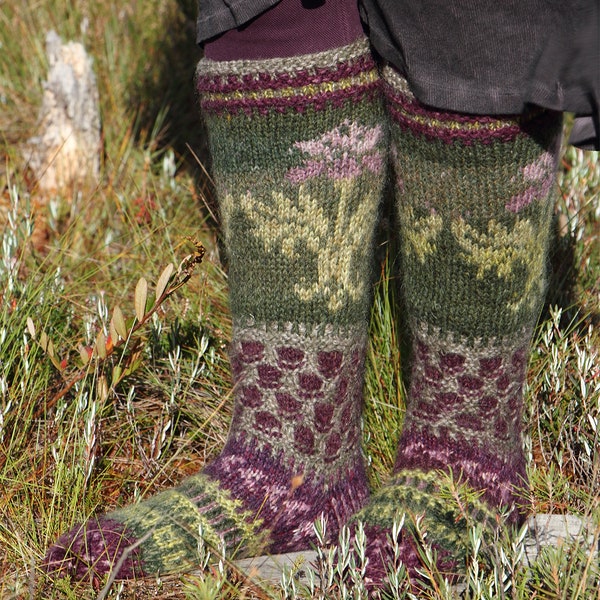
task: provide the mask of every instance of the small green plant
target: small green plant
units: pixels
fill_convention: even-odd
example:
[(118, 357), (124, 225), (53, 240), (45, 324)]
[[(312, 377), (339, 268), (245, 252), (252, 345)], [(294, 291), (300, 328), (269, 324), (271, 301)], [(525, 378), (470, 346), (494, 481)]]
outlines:
[[(89, 367), (93, 362), (97, 375), (98, 395), (102, 401), (107, 398), (109, 383), (113, 388), (139, 367), (141, 360), (141, 347), (144, 341), (140, 334), (142, 329), (168, 299), (190, 279), (196, 266), (201, 263), (205, 252), (204, 248), (199, 242), (195, 242), (195, 251), (182, 260), (176, 272), (172, 263), (166, 266), (157, 280), (154, 299), (148, 298), (148, 283), (143, 277), (138, 280), (135, 290), (134, 299), (135, 316), (126, 320), (119, 305), (115, 305), (110, 322), (98, 331), (93, 346), (79, 345), (78, 350), (81, 364), (70, 377), (65, 377), (65, 384), (52, 398), (46, 406), (46, 410), (52, 407), (60, 400), (79, 382), (89, 375)], [(55, 345), (44, 329), (37, 335), (36, 327), (31, 317), (27, 317), (27, 328), (32, 339), (36, 341), (55, 367), (63, 374), (67, 366), (66, 359), (60, 360)], [(102, 298), (99, 312), (102, 316), (109, 313)]]

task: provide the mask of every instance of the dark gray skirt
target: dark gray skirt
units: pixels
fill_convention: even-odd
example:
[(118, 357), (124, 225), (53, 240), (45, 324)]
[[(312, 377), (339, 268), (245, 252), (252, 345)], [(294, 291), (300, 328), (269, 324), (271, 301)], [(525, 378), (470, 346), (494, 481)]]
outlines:
[[(359, 0), (361, 16), (374, 49), (405, 76), (413, 93), (422, 102), (438, 109), (477, 114), (519, 114), (530, 104), (587, 117), (584, 121), (577, 121), (575, 145), (597, 149), (600, 141), (598, 118), (600, 99), (600, 16), (599, 0), (414, 0)], [(197, 39), (200, 44), (226, 31), (240, 26), (276, 4), (279, 0), (199, 0)]]

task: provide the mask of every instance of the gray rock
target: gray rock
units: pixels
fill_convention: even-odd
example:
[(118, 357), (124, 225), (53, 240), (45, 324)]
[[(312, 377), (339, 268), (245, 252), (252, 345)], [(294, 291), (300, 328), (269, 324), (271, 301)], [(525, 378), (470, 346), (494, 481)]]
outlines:
[[(560, 543), (571, 543), (577, 541), (585, 545), (591, 551), (598, 552), (598, 547), (591, 548), (593, 543), (598, 544), (598, 535), (594, 536), (592, 525), (584, 519), (574, 515), (561, 515), (539, 514), (531, 517), (528, 522), (528, 532), (525, 542), (525, 553), (523, 560), (530, 564), (535, 561), (542, 549), (549, 546), (557, 547)], [(280, 581), (283, 570), (293, 571), (300, 581), (305, 581), (306, 569), (302, 568), (315, 562), (317, 555), (315, 551), (304, 551), (278, 555), (263, 556), (236, 561), (235, 565), (251, 579), (276, 583)]]
[(277, 555), (263, 556), (235, 561), (235, 565), (247, 576), (251, 579), (261, 581), (266, 581), (275, 583), (280, 581), (283, 571), (287, 568), (288, 572), (293, 572), (300, 581), (305, 581), (306, 571), (303, 567), (307, 567), (316, 561), (317, 553), (311, 550), (303, 551)]
[(528, 533), (525, 543), (525, 559), (529, 565), (535, 561), (544, 547), (557, 547), (562, 544), (570, 544), (575, 542), (582, 544), (584, 548), (594, 552), (598, 552), (598, 536), (594, 534), (592, 523), (579, 516), (569, 515), (540, 514), (531, 516), (528, 522)]

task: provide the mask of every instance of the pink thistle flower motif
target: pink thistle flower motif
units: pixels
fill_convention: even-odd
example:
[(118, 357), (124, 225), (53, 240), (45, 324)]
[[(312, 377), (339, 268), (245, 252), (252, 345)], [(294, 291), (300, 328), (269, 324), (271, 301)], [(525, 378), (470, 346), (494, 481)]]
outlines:
[(511, 197), (505, 206), (506, 210), (516, 214), (533, 202), (538, 198), (546, 197), (554, 184), (555, 160), (553, 151), (546, 151), (538, 159), (531, 163), (524, 166), (521, 170), (522, 176), (524, 181), (531, 184), (524, 191)]
[(286, 175), (287, 179), (295, 184), (300, 184), (309, 179), (322, 175), (334, 180), (355, 178), (364, 172), (369, 171), (376, 174), (380, 173), (383, 167), (383, 159), (378, 146), (383, 134), (381, 126), (367, 127), (345, 120), (341, 125), (313, 140), (302, 141), (294, 143), (294, 148), (298, 149), (308, 156), (301, 166), (290, 169)]

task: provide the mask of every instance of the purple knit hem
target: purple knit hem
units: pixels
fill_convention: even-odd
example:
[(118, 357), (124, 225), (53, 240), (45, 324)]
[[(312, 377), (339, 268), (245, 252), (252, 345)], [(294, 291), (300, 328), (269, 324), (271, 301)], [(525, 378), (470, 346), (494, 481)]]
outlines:
[[(358, 12), (357, 0), (337, 0), (333, 2), (306, 3), (295, 0), (282, 0), (255, 18), (245, 23), (243, 27), (232, 29), (205, 44), (205, 56), (216, 61), (249, 60), (258, 60), (311, 54), (345, 46), (365, 36)], [(235, 13), (235, 3), (225, 3), (230, 10)], [(254, 13), (255, 6), (251, 4), (249, 11)]]

